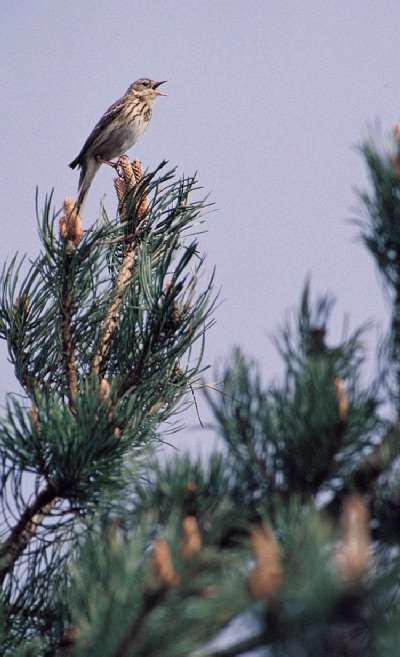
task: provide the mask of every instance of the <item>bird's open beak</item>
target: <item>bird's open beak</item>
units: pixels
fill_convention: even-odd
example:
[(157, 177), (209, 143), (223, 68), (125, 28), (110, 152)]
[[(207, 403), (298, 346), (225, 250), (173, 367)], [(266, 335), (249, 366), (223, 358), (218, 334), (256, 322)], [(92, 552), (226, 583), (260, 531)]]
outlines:
[(167, 96), (167, 94), (159, 91), (155, 91), (158, 87), (168, 81), (165, 80), (164, 81), (160, 81), (153, 84), (153, 88), (155, 95), (163, 96)]

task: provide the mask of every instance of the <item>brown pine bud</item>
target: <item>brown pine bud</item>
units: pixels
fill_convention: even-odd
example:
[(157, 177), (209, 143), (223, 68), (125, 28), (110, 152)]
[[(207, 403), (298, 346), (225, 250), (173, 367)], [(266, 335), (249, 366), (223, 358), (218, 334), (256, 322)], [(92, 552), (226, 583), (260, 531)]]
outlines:
[(117, 195), (119, 203), (120, 208), (121, 207), (125, 199), (126, 192), (126, 188), (125, 181), (120, 178), (115, 178), (114, 181), (114, 185)]
[(149, 209), (150, 205), (147, 194), (145, 194), (141, 200), (138, 206), (137, 210), (137, 214), (139, 222), (141, 222), (145, 217)]
[(180, 580), (179, 576), (176, 572), (173, 563), (170, 548), (168, 542), (164, 539), (158, 539), (154, 542), (153, 553), (153, 570), (158, 579), (160, 579), (162, 583), (168, 587), (170, 587), (178, 585)]
[(75, 212), (75, 203), (74, 199), (70, 197), (66, 197), (64, 200), (63, 204), (63, 208), (66, 215), (69, 216), (74, 212)]
[(59, 223), (60, 238), (64, 241), (72, 242), (73, 246), (78, 246), (84, 234), (79, 213), (76, 211), (75, 202), (71, 197), (66, 197), (63, 204), (64, 211), (64, 215), (60, 218)]
[(68, 237), (68, 229), (67, 220), (63, 215), (59, 220), (59, 230), (60, 238), (65, 241)]
[(348, 418), (349, 410), (349, 406), (350, 406), (344, 382), (340, 377), (336, 377), (335, 380), (336, 395), (338, 406), (338, 411), (341, 422), (346, 422)]
[(137, 179), (134, 172), (134, 169), (127, 155), (123, 155), (118, 162), (119, 168), (121, 169), (122, 177), (125, 182), (126, 186), (126, 193), (136, 185)]
[(249, 576), (248, 584), (251, 595), (256, 599), (263, 599), (275, 596), (281, 587), (283, 580), (283, 574), (280, 557), (279, 547), (272, 530), (264, 525), (257, 525), (252, 528), (250, 535), (250, 542), (255, 560), (255, 564)]
[(109, 382), (107, 379), (103, 378), (100, 383), (99, 390), (99, 395), (102, 400), (105, 400), (109, 398), (111, 391), (111, 387)]
[(31, 303), (28, 294), (27, 295), (26, 293), (21, 296), (18, 295), (16, 298), (16, 304), (15, 304), (18, 308), (19, 312), (22, 312), (26, 316), (29, 312), (31, 308)]
[(136, 182), (138, 182), (142, 179), (144, 174), (143, 173), (142, 164), (140, 160), (134, 160), (132, 163), (132, 167)]
[(151, 406), (148, 412), (148, 414), (151, 418), (152, 417), (158, 413), (165, 405), (165, 401), (164, 401), (161, 399), (160, 399)]
[(126, 201), (128, 192), (129, 190), (127, 184), (125, 180), (121, 178), (114, 178), (114, 186), (117, 194), (118, 200), (118, 206), (121, 222), (127, 221), (127, 205)]
[(394, 125), (393, 130), (393, 134), (396, 145), (396, 153), (392, 160), (394, 169), (397, 175), (400, 176), (400, 123), (398, 123)]
[(368, 523), (368, 509), (362, 497), (358, 495), (351, 495), (345, 499), (343, 507), (341, 520), (342, 530), (342, 539), (337, 547), (336, 554), (336, 562), (338, 570), (342, 578), (346, 583), (355, 584), (359, 582), (367, 570), (370, 561), (371, 553), (370, 537)]
[(40, 430), (39, 417), (38, 411), (35, 405), (32, 405), (29, 411), (31, 422), (32, 427), (35, 432), (39, 433)]
[[(128, 194), (143, 177), (143, 170), (140, 160), (135, 160), (131, 163), (126, 155), (120, 158), (118, 163), (119, 169), (119, 177), (113, 180), (119, 202), (119, 209), (121, 221), (125, 221), (128, 219), (127, 214), (126, 199)], [(139, 223), (143, 220), (149, 209), (149, 203), (147, 194), (144, 194), (141, 199), (137, 204), (136, 211), (137, 218)]]
[[(144, 194), (138, 206), (137, 211), (138, 220), (142, 221), (147, 213), (150, 205), (147, 194)], [(142, 180), (144, 175), (141, 161), (135, 159), (132, 163), (133, 172), (137, 183), (138, 183)]]
[(195, 554), (200, 552), (202, 547), (202, 540), (197, 521), (194, 516), (187, 516), (183, 521), (183, 539), (181, 547), (181, 554), (183, 558), (189, 558)]

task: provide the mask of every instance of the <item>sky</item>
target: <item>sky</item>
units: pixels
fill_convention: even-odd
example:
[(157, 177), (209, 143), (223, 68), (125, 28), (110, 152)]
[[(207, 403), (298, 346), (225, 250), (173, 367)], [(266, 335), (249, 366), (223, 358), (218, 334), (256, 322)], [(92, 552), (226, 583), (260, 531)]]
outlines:
[[(67, 167), (104, 111), (138, 77), (169, 80), (165, 87), (169, 97), (157, 99), (150, 128), (130, 153), (151, 169), (165, 158), (187, 176), (197, 171), (199, 180), (216, 207), (208, 219), (208, 233), (200, 238), (210, 268), (215, 265), (221, 302), (207, 343), (206, 361), (220, 370), (236, 344), (260, 362), (265, 382), (279, 375), (282, 366), (270, 339), (287, 311), (295, 307), (308, 274), (315, 292), (331, 292), (338, 300), (328, 340), (333, 344), (339, 337), (345, 313), (354, 327), (371, 318), (377, 322), (366, 345), (372, 357), (374, 342), (387, 321), (387, 308), (372, 260), (358, 239), (358, 228), (350, 221), (356, 216), (357, 200), (354, 188), (367, 185), (363, 163), (356, 147), (377, 121), (385, 134), (400, 117), (399, 71), (400, 55), (398, 44), (400, 5), (399, 0), (305, 0), (301, 3), (294, 0), (117, 0), (13, 0), (2, 12), (0, 28), (1, 55), (0, 60), (2, 151), (0, 162), (2, 229), (0, 256), (2, 262), (16, 251), (34, 256), (38, 249), (34, 206), (36, 185), (42, 197), (54, 187), (56, 206), (76, 191), (77, 173)], [(103, 166), (92, 185), (85, 213), (86, 228), (96, 219), (101, 199), (110, 210), (114, 209), (113, 171)], [(1, 351), (0, 394), (17, 389), (4, 346)], [(188, 427), (180, 444), (200, 450), (214, 439)], [(207, 418), (204, 402), (200, 400), (201, 411)]]

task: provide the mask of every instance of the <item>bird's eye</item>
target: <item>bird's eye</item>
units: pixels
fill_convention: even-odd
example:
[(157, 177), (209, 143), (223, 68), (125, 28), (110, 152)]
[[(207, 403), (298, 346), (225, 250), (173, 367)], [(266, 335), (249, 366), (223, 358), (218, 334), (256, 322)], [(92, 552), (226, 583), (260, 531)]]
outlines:
[(144, 80), (142, 84), (143, 84), (143, 86), (147, 87), (149, 86), (149, 82), (148, 80)]

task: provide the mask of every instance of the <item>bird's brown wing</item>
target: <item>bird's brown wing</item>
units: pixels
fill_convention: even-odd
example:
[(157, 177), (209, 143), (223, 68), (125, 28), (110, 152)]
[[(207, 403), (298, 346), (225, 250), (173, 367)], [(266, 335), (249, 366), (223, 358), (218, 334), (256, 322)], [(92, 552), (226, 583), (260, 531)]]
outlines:
[(78, 155), (69, 166), (72, 168), (82, 164), (83, 161), (87, 152), (93, 144), (104, 131), (106, 131), (108, 125), (113, 122), (114, 119), (117, 118), (124, 106), (124, 98), (121, 98), (116, 101), (109, 107), (95, 126), (87, 139)]

